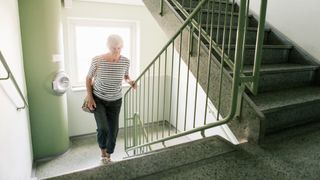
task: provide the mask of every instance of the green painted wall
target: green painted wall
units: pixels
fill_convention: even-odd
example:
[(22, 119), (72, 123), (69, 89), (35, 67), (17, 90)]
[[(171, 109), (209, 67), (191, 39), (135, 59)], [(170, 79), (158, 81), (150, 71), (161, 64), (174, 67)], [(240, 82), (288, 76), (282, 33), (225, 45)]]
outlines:
[(51, 86), (55, 73), (59, 68), (58, 64), (52, 61), (52, 55), (57, 54), (62, 54), (61, 40), (61, 23), (60, 19), (61, 11), (61, 0), (19, 0), (19, 8), (21, 28), (24, 64), (26, 76), (30, 114), (31, 128), (34, 156), (35, 159), (46, 157), (59, 154), (65, 152), (69, 146), (66, 98), (65, 95), (61, 96), (56, 96), (53, 92)]

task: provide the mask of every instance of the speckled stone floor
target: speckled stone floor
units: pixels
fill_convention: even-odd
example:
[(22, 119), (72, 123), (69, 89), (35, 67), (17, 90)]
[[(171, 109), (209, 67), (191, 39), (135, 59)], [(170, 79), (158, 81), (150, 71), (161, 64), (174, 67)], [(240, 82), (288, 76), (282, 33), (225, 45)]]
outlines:
[[(36, 162), (36, 169), (35, 176), (39, 179), (55, 176), (63, 174), (74, 171), (78, 171), (82, 169), (86, 169), (96, 167), (102, 165), (100, 158), (100, 150), (97, 143), (96, 138), (96, 134), (92, 134), (76, 137), (70, 138), (70, 147), (68, 151), (61, 155), (49, 159)], [(111, 157), (114, 162), (118, 161), (122, 161), (124, 157), (128, 157), (124, 149), (124, 132), (121, 128), (118, 135), (116, 147), (114, 152)], [(168, 141), (167, 146), (171, 146), (176, 144), (183, 143), (189, 141), (188, 137), (183, 137), (176, 140)], [(152, 146), (153, 150), (163, 148), (162, 144), (157, 144)], [(173, 134), (175, 130), (171, 129), (171, 133)], [(157, 133), (161, 136), (161, 132)], [(158, 129), (161, 131), (161, 128)], [(165, 129), (168, 130), (168, 128)]]
[(238, 146), (236, 151), (230, 152), (222, 156), (218, 156), (205, 159), (162, 172), (157, 173), (136, 179), (146, 180), (150, 179), (165, 180), (177, 180), (196, 179), (235, 180), (254, 180), (258, 179), (273, 180), (320, 180), (320, 127), (318, 130), (314, 129), (311, 131), (300, 134), (292, 130), (283, 134), (278, 134), (281, 136), (291, 134), (290, 137), (283, 137), (275, 142), (262, 147), (246, 143)]
[(135, 179), (152, 180), (157, 179), (191, 180), (195, 179), (222, 180), (283, 180), (316, 180), (320, 179), (320, 126), (319, 125), (310, 125), (306, 128), (298, 129), (293, 127), (291, 130), (273, 135), (277, 138), (263, 146), (259, 146), (248, 143), (241, 144), (236, 146), (217, 137), (210, 137), (185, 144), (165, 149), (159, 152), (140, 157), (130, 158), (126, 161), (120, 161), (109, 165), (97, 167), (50, 178), (56, 180), (68, 180), (72, 179), (79, 180), (95, 179), (96, 180), (111, 179), (120, 180)]
[[(100, 165), (100, 151), (96, 141), (96, 134), (91, 134), (93, 135), (89, 135), (73, 138), (71, 139), (70, 143), (70, 147), (68, 151), (61, 155), (48, 160), (41, 161), (36, 163), (36, 177), (40, 179), (46, 177), (54, 176), (60, 174), (66, 173), (71, 171), (93, 167)], [(115, 152), (112, 156), (113, 161), (117, 161), (121, 160), (125, 156), (124, 147), (124, 142), (122, 133), (119, 133), (119, 136), (116, 147)]]

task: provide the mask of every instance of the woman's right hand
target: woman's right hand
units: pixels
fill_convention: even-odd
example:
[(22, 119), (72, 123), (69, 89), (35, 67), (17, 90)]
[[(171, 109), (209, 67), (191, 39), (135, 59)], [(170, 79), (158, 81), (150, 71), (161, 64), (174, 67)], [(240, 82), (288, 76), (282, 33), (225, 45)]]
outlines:
[(92, 96), (90, 97), (88, 97), (88, 101), (87, 105), (90, 110), (92, 111), (96, 108), (96, 104)]

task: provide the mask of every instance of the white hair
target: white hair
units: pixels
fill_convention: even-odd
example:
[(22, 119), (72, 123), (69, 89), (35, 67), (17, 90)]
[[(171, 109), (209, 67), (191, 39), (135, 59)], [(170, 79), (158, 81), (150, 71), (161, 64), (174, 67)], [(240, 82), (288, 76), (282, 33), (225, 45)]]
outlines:
[(119, 35), (115, 34), (112, 34), (108, 36), (107, 41), (107, 47), (110, 49), (114, 47), (123, 47), (123, 41), (121, 37)]

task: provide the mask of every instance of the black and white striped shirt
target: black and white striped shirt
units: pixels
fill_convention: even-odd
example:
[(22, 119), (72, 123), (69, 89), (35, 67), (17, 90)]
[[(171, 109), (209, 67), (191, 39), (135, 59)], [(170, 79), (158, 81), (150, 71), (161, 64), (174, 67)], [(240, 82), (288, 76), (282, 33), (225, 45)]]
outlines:
[[(123, 56), (120, 56), (120, 60), (117, 62), (109, 62), (105, 60), (102, 56), (97, 56), (93, 58), (93, 59), (87, 76), (92, 78), (95, 74), (96, 74), (93, 87), (93, 94), (102, 99), (106, 101), (114, 101), (119, 99), (122, 98), (122, 81), (125, 75), (128, 75), (129, 69), (130, 64), (129, 59)], [(98, 65), (98, 69), (96, 70), (97, 65)]]

